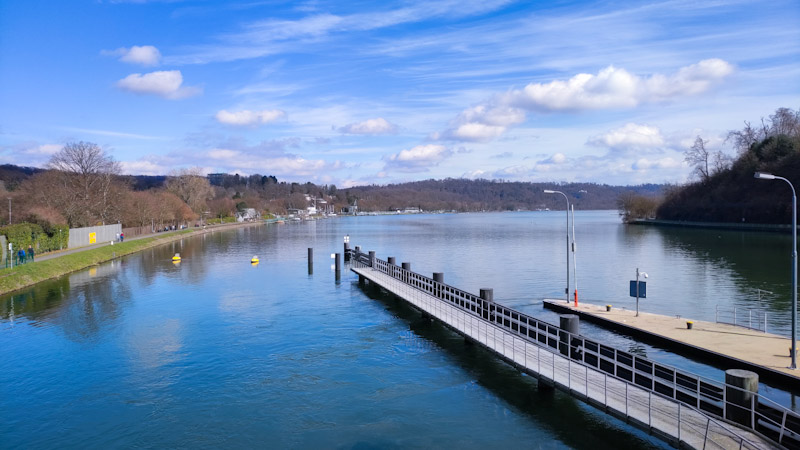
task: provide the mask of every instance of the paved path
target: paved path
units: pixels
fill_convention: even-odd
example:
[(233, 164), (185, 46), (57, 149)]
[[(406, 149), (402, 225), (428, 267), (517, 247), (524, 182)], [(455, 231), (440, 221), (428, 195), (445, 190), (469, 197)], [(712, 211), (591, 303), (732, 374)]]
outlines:
[[(544, 300), (547, 308), (567, 312), (575, 312), (587, 319), (621, 328), (648, 334), (655, 338), (666, 339), (687, 347), (691, 347), (764, 368), (791, 377), (796, 381), (800, 381), (800, 370), (793, 370), (788, 368), (791, 362), (790, 354), (791, 340), (785, 337), (727, 324), (709, 322), (642, 312), (636, 318), (635, 311), (615, 308), (607, 312), (605, 306), (582, 303), (576, 308), (562, 300)], [(692, 320), (693, 326), (691, 330), (687, 328), (687, 320)]]

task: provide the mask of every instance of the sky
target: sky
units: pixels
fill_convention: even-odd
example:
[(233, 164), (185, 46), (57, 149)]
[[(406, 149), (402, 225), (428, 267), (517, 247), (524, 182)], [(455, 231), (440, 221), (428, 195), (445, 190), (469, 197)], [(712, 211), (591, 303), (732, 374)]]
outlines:
[(182, 168), (198, 167), (204, 172), (274, 175), (281, 181), (311, 182), (341, 187), (449, 178), (544, 182), (589, 182), (625, 185), (686, 182), (692, 175), (683, 155), (699, 135), (711, 149), (735, 155), (726, 133), (769, 116), (781, 107), (800, 109), (800, 3), (796, 0), (752, 1), (722, 0), (612, 1), (417, 0), (357, 1), (335, 0), (283, 1), (143, 0), (81, 1), (4, 0), (0, 2), (0, 163), (41, 167), (68, 142), (86, 141), (99, 145), (120, 164), (125, 174), (163, 175)]

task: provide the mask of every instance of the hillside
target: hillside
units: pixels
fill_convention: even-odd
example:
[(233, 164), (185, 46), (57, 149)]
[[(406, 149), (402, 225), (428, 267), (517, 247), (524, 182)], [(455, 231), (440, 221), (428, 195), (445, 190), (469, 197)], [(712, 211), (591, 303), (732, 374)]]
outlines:
[(657, 219), (692, 221), (786, 224), (791, 222), (791, 190), (784, 181), (776, 180), (771, 181), (755, 179), (754, 172), (766, 172), (789, 179), (796, 189), (800, 189), (800, 112), (781, 108), (758, 128), (754, 129), (748, 123), (744, 130), (730, 132), (729, 138), (733, 140), (739, 152), (738, 157), (730, 164), (713, 170), (698, 181), (669, 191), (656, 213)]

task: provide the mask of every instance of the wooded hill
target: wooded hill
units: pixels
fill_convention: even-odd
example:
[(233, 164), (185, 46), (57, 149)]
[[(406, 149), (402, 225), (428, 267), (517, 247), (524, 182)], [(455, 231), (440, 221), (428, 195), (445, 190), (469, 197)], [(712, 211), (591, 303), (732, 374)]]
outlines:
[(663, 190), (663, 185), (650, 184), (635, 186), (615, 186), (591, 183), (538, 183), (459, 179), (448, 178), (443, 180), (429, 180), (382, 186), (363, 186), (340, 190), (350, 202), (357, 198), (360, 211), (367, 211), (404, 209), (408, 207), (417, 207), (426, 211), (442, 210), (469, 211), (502, 211), (548, 209), (564, 209), (567, 203), (560, 194), (544, 194), (545, 189), (562, 191), (569, 197), (570, 203), (574, 203), (576, 209), (617, 209), (617, 198), (624, 193), (632, 193), (648, 196), (658, 195)]
[[(779, 180), (760, 180), (754, 178), (754, 172), (766, 172), (789, 179), (796, 189), (800, 189), (800, 110), (796, 111), (781, 107), (759, 126), (754, 127), (746, 121), (744, 129), (730, 132), (728, 138), (738, 150), (738, 157), (727, 164), (710, 164), (713, 154), (701, 151), (695, 161), (700, 179), (693, 183), (669, 190), (656, 212), (656, 218), (668, 220), (781, 224), (791, 223), (791, 191), (786, 182)], [(697, 145), (704, 142), (698, 137)]]

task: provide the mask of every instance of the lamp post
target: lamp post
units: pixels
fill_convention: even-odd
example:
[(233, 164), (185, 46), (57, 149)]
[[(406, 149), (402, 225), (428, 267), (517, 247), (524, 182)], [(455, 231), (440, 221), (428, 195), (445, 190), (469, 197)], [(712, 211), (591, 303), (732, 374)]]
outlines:
[(791, 344), (791, 362), (790, 369), (796, 369), (796, 353), (797, 291), (797, 200), (795, 188), (789, 180), (785, 178), (768, 173), (761, 172), (757, 172), (753, 175), (756, 179), (773, 180), (777, 179), (782, 180), (788, 183), (792, 191), (792, 284), (792, 291)]
[(570, 270), (569, 261), (570, 246), (569, 225), (569, 202), (568, 198), (565, 193), (560, 191), (550, 190), (544, 190), (544, 194), (560, 194), (565, 197), (566, 203), (566, 251), (567, 249), (566, 258), (566, 272), (567, 276), (566, 281), (566, 287), (565, 291), (567, 303), (569, 303), (569, 274)]

